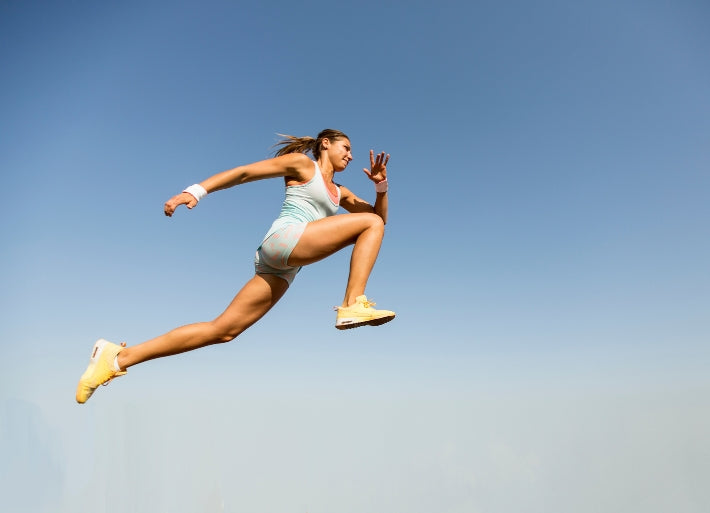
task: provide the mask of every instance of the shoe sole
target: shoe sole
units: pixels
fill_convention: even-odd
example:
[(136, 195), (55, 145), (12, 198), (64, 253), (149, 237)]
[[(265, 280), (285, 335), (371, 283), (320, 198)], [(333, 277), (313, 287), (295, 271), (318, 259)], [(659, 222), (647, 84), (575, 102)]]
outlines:
[(378, 326), (386, 323), (394, 319), (396, 315), (391, 315), (365, 321), (348, 323), (346, 324), (336, 324), (336, 329), (343, 330), (351, 329), (363, 326)]

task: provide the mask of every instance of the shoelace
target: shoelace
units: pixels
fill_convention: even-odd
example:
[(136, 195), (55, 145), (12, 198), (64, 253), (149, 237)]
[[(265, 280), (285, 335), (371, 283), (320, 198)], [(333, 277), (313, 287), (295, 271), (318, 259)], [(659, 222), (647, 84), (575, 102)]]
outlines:
[[(368, 308), (376, 306), (376, 303), (372, 301), (366, 300), (365, 301), (361, 303), (365, 308)], [(334, 306), (332, 310), (337, 311), (345, 307), (338, 306)]]
[[(119, 370), (121, 371), (116, 371), (116, 373), (104, 383), (102, 383), (102, 386), (107, 386), (114, 378), (128, 374), (126, 370)], [(127, 346), (125, 342), (121, 342), (120, 345), (123, 347)]]

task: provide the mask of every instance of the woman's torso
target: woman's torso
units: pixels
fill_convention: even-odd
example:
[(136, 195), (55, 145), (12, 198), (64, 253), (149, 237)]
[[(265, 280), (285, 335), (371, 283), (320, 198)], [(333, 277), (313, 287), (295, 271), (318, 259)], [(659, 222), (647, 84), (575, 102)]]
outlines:
[(268, 238), (273, 232), (289, 224), (310, 222), (336, 214), (339, 207), (340, 195), (340, 190), (336, 185), (336, 198), (329, 192), (318, 164), (314, 161), (315, 171), (313, 177), (305, 183), (287, 186), (280, 214), (274, 222), (264, 238)]

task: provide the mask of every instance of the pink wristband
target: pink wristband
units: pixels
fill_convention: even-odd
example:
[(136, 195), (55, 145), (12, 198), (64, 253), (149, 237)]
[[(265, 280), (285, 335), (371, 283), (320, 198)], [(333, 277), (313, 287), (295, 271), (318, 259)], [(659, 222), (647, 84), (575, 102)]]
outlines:
[(386, 177), (385, 179), (375, 184), (375, 189), (377, 193), (383, 193), (388, 191), (388, 183)]

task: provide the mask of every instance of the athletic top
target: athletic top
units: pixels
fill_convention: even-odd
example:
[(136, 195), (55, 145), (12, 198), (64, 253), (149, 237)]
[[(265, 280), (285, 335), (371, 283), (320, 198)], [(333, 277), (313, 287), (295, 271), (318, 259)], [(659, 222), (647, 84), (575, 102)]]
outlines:
[(333, 199), (330, 195), (318, 165), (315, 161), (315, 173), (309, 181), (302, 184), (287, 186), (284, 201), (279, 215), (265, 236), (264, 240), (276, 231), (288, 225), (306, 223), (334, 215), (338, 212), (340, 197), (340, 188), (336, 186), (337, 192), (337, 198)]

